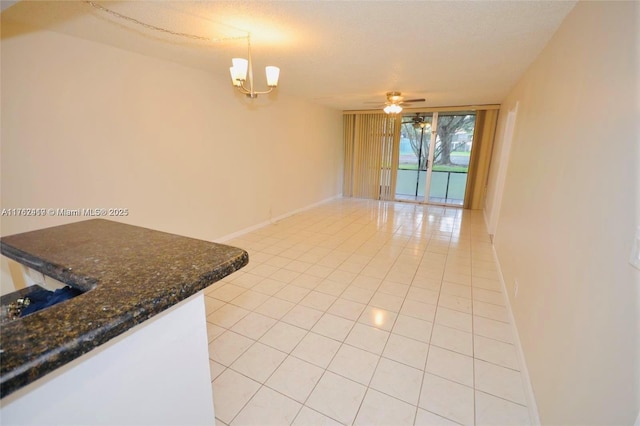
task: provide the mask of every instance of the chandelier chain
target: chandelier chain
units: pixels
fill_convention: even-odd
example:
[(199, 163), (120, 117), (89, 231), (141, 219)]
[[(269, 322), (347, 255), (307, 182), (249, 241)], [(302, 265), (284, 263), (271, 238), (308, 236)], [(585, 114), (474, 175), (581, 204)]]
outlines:
[(135, 24), (151, 30), (156, 31), (175, 36), (196, 40), (211, 42), (221, 42), (230, 40), (245, 39), (249, 36), (243, 36), (219, 38), (212, 38), (198, 35), (175, 31), (160, 27), (140, 21), (134, 18), (116, 12), (90, 0), (85, 0), (86, 3), (95, 8), (115, 17)]

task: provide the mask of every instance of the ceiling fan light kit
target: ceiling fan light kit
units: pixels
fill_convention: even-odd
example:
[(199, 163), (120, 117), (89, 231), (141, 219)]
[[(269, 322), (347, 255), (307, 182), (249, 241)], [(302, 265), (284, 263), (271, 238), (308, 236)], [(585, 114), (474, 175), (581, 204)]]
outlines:
[(405, 100), (401, 93), (393, 91), (386, 93), (387, 101), (383, 110), (386, 114), (399, 114), (403, 109), (401, 104), (405, 103), (408, 107), (408, 102), (423, 102), (426, 100), (424, 98), (416, 99), (411, 99)]
[(417, 130), (421, 129), (425, 129), (429, 127), (431, 127), (431, 123), (427, 121), (426, 120), (427, 117), (422, 115), (418, 112), (415, 116), (410, 118), (410, 120), (407, 116), (408, 121), (403, 121), (402, 124), (410, 124), (414, 127), (413, 128)]
[(383, 109), (383, 111), (388, 114), (397, 114), (401, 112), (402, 111), (402, 107), (398, 104), (391, 103), (393, 104), (391, 104), (386, 105)]
[(392, 91), (394, 92), (387, 92), (387, 94), (386, 94), (388, 102), (394, 103), (398, 103), (403, 101), (403, 97), (401, 93), (402, 92), (398, 92)]

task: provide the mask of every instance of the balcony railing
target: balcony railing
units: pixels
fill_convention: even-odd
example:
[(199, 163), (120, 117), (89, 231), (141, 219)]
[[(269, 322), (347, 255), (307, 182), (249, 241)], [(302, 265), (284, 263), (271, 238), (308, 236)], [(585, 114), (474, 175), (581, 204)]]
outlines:
[[(461, 205), (463, 204), (468, 172), (448, 171), (433, 171), (431, 175), (431, 186), (429, 196), (429, 200), (432, 202)], [(426, 171), (398, 169), (396, 185), (396, 198), (401, 199), (416, 199), (420, 200), (424, 199), (424, 195), (426, 180)], [(420, 174), (416, 182), (416, 173)]]

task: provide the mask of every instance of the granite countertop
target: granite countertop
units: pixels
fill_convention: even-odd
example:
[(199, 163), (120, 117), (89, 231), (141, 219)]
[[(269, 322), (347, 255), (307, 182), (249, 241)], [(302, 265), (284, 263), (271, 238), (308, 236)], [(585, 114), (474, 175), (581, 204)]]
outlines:
[(2, 254), (46, 275), (86, 292), (70, 300), (3, 325), (0, 331), (0, 397), (4, 397), (176, 304), (248, 264), (248, 253), (242, 249), (100, 219), (94, 219), (0, 238), (0, 247)]

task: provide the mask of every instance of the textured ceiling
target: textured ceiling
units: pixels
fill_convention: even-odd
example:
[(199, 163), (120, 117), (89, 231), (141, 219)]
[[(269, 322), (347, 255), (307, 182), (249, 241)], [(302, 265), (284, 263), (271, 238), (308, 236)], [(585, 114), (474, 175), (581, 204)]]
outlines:
[(473, 105), (499, 103), (542, 49), (574, 5), (575, 1), (500, 1), (215, 1), (97, 1), (101, 5), (143, 22), (175, 31), (228, 40), (213, 42), (198, 41), (161, 33), (116, 18), (81, 1), (32, 1), (24, 0), (2, 11), (2, 18), (18, 21), (201, 69), (227, 78), (231, 57), (246, 56), (246, 40), (232, 38), (251, 32), (257, 86), (264, 86), (263, 65), (278, 65), (281, 69), (280, 92), (340, 109), (363, 109), (372, 107), (367, 101), (384, 101), (385, 91), (400, 91), (408, 96), (426, 98), (425, 106)]

